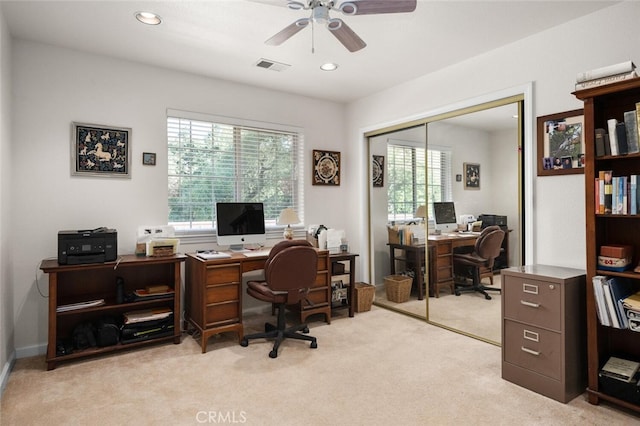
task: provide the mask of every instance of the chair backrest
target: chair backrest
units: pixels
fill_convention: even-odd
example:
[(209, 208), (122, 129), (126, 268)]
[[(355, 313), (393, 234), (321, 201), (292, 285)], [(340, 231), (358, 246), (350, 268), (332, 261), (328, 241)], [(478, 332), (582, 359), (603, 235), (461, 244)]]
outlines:
[(474, 247), (474, 251), (479, 254), (480, 247), (480, 243), (481, 245), (483, 239), (491, 232), (498, 230), (500, 230), (500, 227), (496, 225), (491, 225), (481, 230), (480, 234), (476, 240)]
[(306, 240), (294, 240), (282, 242), (278, 244), (271, 250), (268, 262), (265, 266), (265, 277), (267, 284), (272, 291), (288, 291), (287, 304), (294, 304), (298, 302), (306, 292), (316, 281), (318, 256), (317, 252)]
[(487, 261), (487, 266), (492, 267), (495, 258), (499, 256), (505, 232), (501, 229), (497, 229), (489, 232), (479, 238), (479, 246), (476, 251), (477, 255)]

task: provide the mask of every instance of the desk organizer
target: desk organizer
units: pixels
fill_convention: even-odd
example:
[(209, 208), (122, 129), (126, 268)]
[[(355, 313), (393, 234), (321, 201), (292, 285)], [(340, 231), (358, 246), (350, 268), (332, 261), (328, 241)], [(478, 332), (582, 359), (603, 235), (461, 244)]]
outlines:
[(375, 291), (375, 287), (372, 285), (360, 282), (355, 283), (355, 312), (359, 313), (369, 311), (371, 308), (374, 297)]
[(387, 299), (392, 302), (401, 303), (408, 301), (410, 294), (412, 282), (412, 277), (401, 275), (392, 275), (384, 277), (384, 282)]

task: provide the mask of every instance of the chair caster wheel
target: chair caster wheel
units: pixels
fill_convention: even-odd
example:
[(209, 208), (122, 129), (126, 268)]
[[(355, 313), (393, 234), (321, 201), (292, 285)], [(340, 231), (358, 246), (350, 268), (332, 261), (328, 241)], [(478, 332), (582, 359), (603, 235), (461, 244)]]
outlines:
[(247, 347), (248, 345), (248, 340), (245, 338), (244, 338), (240, 341), (240, 345), (243, 347)]
[(491, 296), (487, 295), (485, 295), (485, 299), (487, 300), (491, 300), (492, 299)]
[(456, 296), (460, 296), (462, 294), (460, 292), (456, 291), (454, 292)]
[(269, 357), (272, 358), (272, 359), (277, 357), (277, 351), (275, 350), (273, 350), (269, 352)]
[(308, 326), (306, 327), (303, 329), (302, 328), (302, 332), (306, 334), (307, 332), (308, 334), (310, 330), (309, 330)]
[(317, 348), (317, 342), (311, 342), (310, 347), (310, 348), (314, 349)]

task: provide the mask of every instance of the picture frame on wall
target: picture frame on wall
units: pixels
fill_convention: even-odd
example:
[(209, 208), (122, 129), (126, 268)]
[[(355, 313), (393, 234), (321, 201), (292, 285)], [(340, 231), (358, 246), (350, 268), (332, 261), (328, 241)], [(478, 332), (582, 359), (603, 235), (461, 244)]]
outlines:
[(384, 187), (384, 174), (385, 162), (384, 164), (385, 157), (381, 155), (373, 155), (372, 164), (372, 179), (373, 187)]
[(118, 178), (130, 178), (131, 128), (99, 125), (72, 122), (71, 158), (71, 174), (75, 176), (84, 176)]
[(340, 186), (340, 152), (331, 151), (313, 150), (313, 185), (323, 185)]
[(156, 153), (144, 152), (143, 153), (142, 161), (143, 165), (150, 165), (155, 166), (156, 164)]
[(537, 117), (537, 156), (538, 176), (547, 176), (584, 173), (584, 155), (585, 151), (584, 138), (584, 109), (579, 109)]
[(464, 189), (473, 189), (477, 190), (480, 189), (480, 164), (474, 163), (463, 163), (464, 175)]

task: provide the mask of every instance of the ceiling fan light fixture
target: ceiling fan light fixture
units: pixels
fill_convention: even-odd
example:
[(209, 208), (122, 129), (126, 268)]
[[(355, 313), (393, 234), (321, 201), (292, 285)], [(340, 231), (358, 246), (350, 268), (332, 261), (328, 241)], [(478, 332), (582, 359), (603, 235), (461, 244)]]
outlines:
[(288, 8), (294, 10), (301, 10), (305, 8), (305, 4), (302, 3), (298, 1), (289, 1), (287, 5)]
[(357, 5), (351, 2), (344, 2), (339, 6), (338, 10), (344, 14), (347, 15), (355, 15), (357, 12)]
[(149, 25), (158, 25), (162, 22), (162, 18), (158, 15), (154, 13), (150, 12), (139, 11), (134, 14), (135, 18), (140, 22)]
[(330, 20), (329, 15), (329, 9), (325, 6), (319, 6), (313, 9), (312, 10), (312, 16), (311, 20), (316, 24), (326, 25)]
[(338, 68), (338, 64), (332, 63), (329, 62), (329, 63), (322, 64), (320, 67), (321, 70), (326, 71), (334, 71)]

